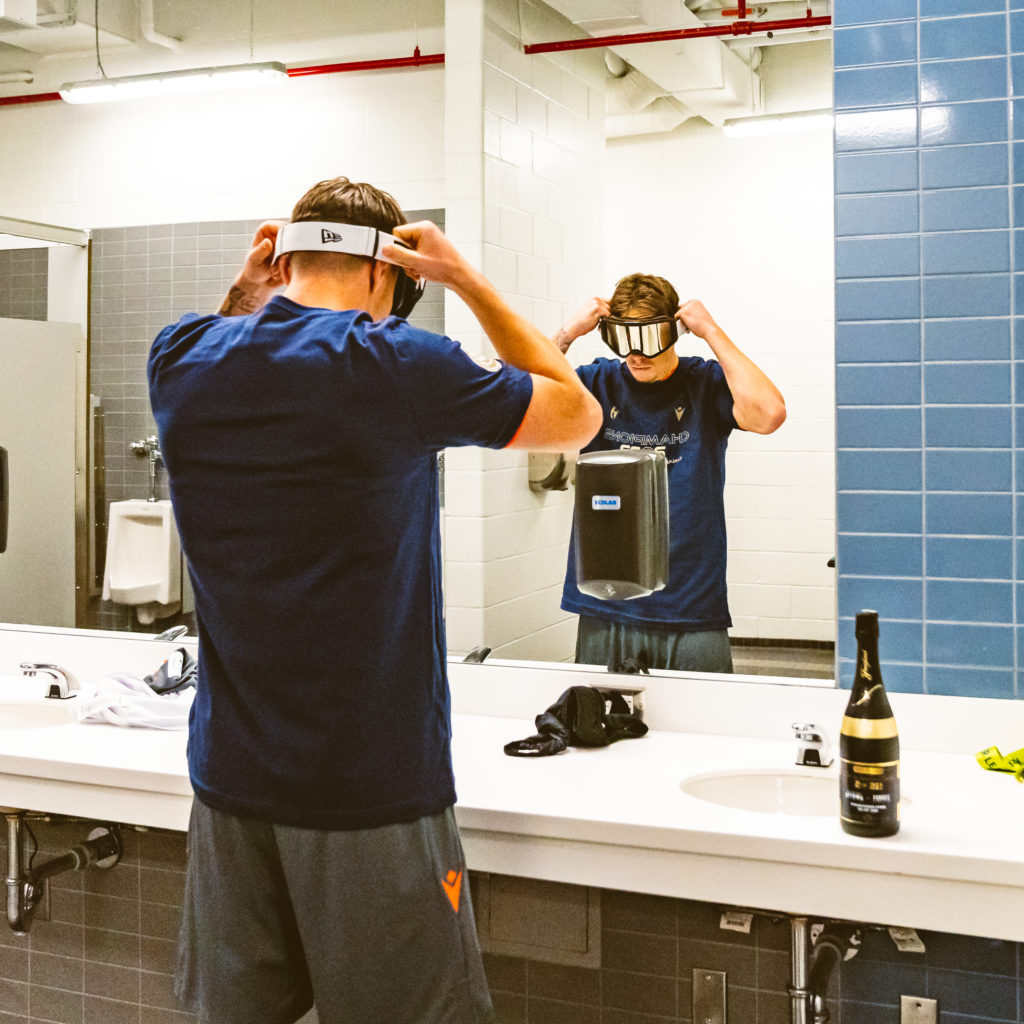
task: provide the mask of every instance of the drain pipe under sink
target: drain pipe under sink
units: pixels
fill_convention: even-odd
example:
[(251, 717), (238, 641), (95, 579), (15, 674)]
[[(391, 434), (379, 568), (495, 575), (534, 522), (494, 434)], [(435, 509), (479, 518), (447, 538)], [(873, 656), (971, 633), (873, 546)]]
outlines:
[(788, 990), (790, 998), (790, 1024), (809, 1024), (809, 972), (810, 926), (808, 917), (791, 917), (790, 921), (791, 931), (791, 970), (792, 978)]
[(791, 1002), (790, 1018), (791, 1024), (830, 1024), (832, 1017), (827, 1001), (827, 993), (833, 972), (847, 959), (855, 955), (861, 943), (863, 926), (855, 923), (827, 920), (816, 926), (823, 929), (812, 942), (810, 919), (802, 916), (790, 917), (791, 935), (791, 967), (792, 979), (788, 989)]

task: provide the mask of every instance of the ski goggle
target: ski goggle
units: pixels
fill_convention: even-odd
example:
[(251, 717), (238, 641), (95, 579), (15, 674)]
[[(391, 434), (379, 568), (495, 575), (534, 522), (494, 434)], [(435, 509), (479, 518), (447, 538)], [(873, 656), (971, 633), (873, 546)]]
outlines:
[(675, 318), (667, 316), (633, 319), (613, 317), (600, 318), (599, 327), (601, 338), (616, 355), (624, 358), (632, 353), (651, 358), (658, 355), (672, 347), (679, 335), (679, 325)]

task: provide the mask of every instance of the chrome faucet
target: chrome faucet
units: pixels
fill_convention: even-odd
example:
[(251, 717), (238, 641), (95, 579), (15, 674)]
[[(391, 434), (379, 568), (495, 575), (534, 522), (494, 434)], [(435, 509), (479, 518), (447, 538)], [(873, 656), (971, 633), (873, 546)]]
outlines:
[(795, 764), (803, 766), (827, 767), (832, 764), (834, 759), (831, 742), (824, 728), (816, 723), (793, 723), (792, 727), (798, 744)]
[(48, 688), (46, 698), (67, 699), (74, 696), (80, 689), (79, 684), (70, 672), (54, 664), (23, 662), (20, 666), (23, 675), (27, 677), (34, 677), (38, 674), (48, 678)]

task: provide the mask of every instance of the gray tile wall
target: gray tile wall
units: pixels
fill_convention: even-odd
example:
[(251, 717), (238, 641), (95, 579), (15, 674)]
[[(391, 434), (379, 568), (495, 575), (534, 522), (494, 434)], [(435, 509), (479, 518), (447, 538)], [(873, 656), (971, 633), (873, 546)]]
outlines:
[[(505, 957), (485, 956), (485, 964), (499, 1024), (704, 1024), (692, 1019), (692, 969), (727, 972), (727, 1024), (788, 1024), (790, 1020), (790, 926), (788, 920), (756, 915), (749, 936), (719, 928), (723, 906), (613, 891), (602, 892), (602, 965), (600, 969), (571, 968)], [(860, 952), (834, 975), (829, 995), (832, 1024), (899, 1024), (901, 994), (938, 999), (942, 1024), (1018, 1024), (1024, 1020), (1024, 968), (1021, 944), (922, 931), (926, 954), (899, 953), (886, 930), (867, 929)]]
[[(159, 330), (188, 312), (216, 311), (240, 266), (260, 220), (154, 225), (93, 231), (90, 343), (90, 390), (103, 399), (106, 502), (148, 497), (148, 460), (133, 456), (129, 443), (155, 434), (155, 425), (149, 408), (146, 367), (150, 344)], [(443, 334), (444, 312), (443, 288), (430, 283), (409, 322)], [(131, 609), (98, 600), (91, 601), (89, 625), (94, 628), (133, 630)], [(409, 220), (430, 219), (444, 228), (444, 210), (407, 211)], [(157, 498), (168, 498), (165, 474), (157, 469)], [(178, 621), (171, 617), (152, 624), (156, 633)]]
[(46, 321), (47, 317), (48, 295), (48, 247), (0, 250), (0, 317)]
[[(696, 968), (728, 973), (728, 1024), (785, 1024), (789, 1023), (790, 928), (787, 920), (757, 914), (750, 935), (720, 929), (721, 905), (605, 890), (602, 894), (602, 963), (599, 969), (572, 968), (502, 956), (485, 955), (485, 965), (499, 1024), (692, 1024), (691, 971)], [(0, 1024), (195, 1024), (195, 1018), (179, 1010), (173, 995), (175, 948), (184, 885), (185, 837), (180, 832), (125, 830), (126, 857), (112, 870), (64, 874), (53, 880), (51, 920), (36, 922), (29, 936), (19, 938), (0, 925)], [(899, 953), (886, 931), (871, 929), (858, 955), (843, 966), (829, 993), (833, 1024), (898, 1024), (901, 994), (939, 998), (942, 1024), (1021, 1024), (1024, 988), (1021, 944), (922, 931), (926, 954)], [(34, 825), (42, 858), (57, 855), (85, 837), (96, 823), (66, 820)]]
[[(35, 922), (28, 937), (17, 937), (4, 925), (0, 932), (0, 1024), (185, 1024), (194, 1018), (179, 1011), (172, 992), (176, 942), (184, 888), (185, 834), (156, 830), (142, 832), (124, 830), (125, 852), (120, 864), (105, 872), (94, 868), (55, 876), (51, 884), (51, 920)], [(32, 824), (39, 846), (36, 862), (58, 855), (87, 836), (95, 822), (57, 821)]]

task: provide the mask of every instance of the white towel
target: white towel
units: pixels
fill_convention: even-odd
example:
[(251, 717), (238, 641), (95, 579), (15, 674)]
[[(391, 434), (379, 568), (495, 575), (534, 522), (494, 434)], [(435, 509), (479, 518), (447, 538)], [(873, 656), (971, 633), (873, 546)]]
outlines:
[(83, 682), (76, 699), (70, 703), (75, 717), (80, 722), (100, 722), (123, 726), (143, 727), (165, 730), (182, 730), (188, 727), (189, 712), (195, 693), (192, 687), (175, 693), (157, 694), (142, 679), (123, 673), (113, 673), (97, 681)]

